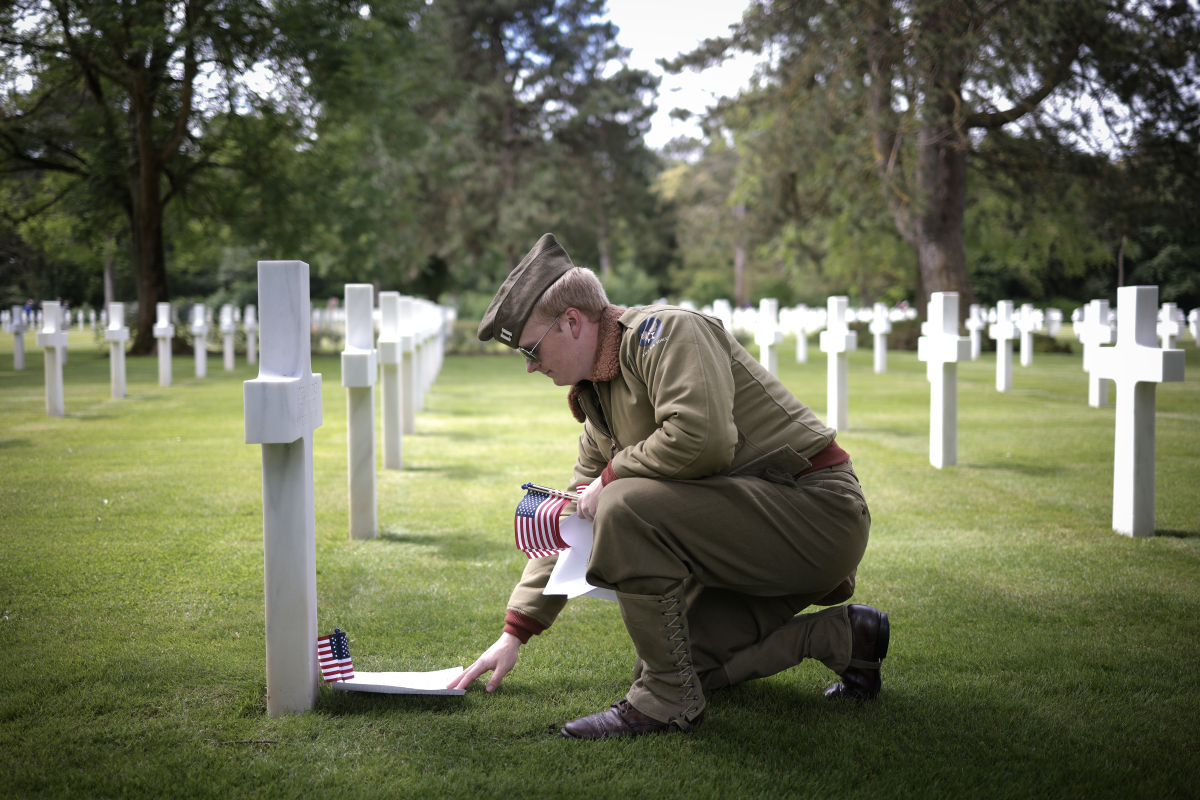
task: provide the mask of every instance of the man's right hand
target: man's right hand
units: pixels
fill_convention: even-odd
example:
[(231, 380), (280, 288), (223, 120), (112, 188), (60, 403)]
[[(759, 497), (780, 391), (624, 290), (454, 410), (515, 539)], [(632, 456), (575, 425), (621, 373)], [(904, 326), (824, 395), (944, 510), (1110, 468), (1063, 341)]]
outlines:
[(488, 692), (493, 692), (499, 687), (503, 679), (516, 663), (521, 642), (512, 634), (504, 632), (494, 644), (483, 654), (463, 673), (448, 684), (446, 688), (453, 689), (464, 689), (482, 674), (489, 671), (493, 672), (485, 687)]

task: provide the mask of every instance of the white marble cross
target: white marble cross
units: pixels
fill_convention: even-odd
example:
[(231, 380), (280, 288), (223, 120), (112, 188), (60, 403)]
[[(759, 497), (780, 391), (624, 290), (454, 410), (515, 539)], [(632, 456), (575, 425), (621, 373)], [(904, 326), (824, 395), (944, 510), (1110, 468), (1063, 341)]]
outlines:
[(1053, 308), (1045, 310), (1045, 333), (1052, 338), (1056, 337), (1061, 329), (1063, 321), (1063, 313), (1061, 309)]
[(892, 327), (887, 306), (881, 302), (876, 302), (874, 306), (869, 328), (873, 335), (874, 355), (874, 374), (884, 374), (887, 370), (887, 336), (892, 332)]
[(61, 365), (66, 366), (68, 362), (69, 332), (70, 324), (70, 312), (59, 303), (59, 319), (58, 330), (64, 334), (61, 345), (58, 349), (58, 354)]
[(1013, 317), (1013, 302), (1005, 300), (999, 302), (996, 309), (996, 322), (989, 326), (989, 338), (997, 341), (996, 378), (996, 391), (1005, 392), (1010, 391), (1012, 387), (1012, 340), (1017, 337), (1018, 333)]
[(13, 355), (15, 372), (25, 370), (25, 358), (24, 335), (27, 330), (23, 307), (19, 305), (13, 305), (11, 309), (10, 330), (14, 337), (14, 348)]
[(1155, 397), (1157, 383), (1184, 380), (1185, 354), (1181, 349), (1159, 349), (1156, 334), (1158, 286), (1135, 286), (1118, 288), (1118, 313), (1121, 321), (1115, 346), (1099, 348), (1093, 355), (1093, 368), (1103, 377), (1114, 381), (1117, 388), (1112, 522), (1114, 530), (1135, 537), (1153, 536), (1154, 532), (1155, 470)]
[(206, 341), (208, 329), (206, 309), (204, 305), (197, 304), (192, 307), (192, 321), (191, 328), (194, 343), (195, 377), (200, 378), (206, 377), (207, 367), (207, 356)]
[(254, 366), (257, 362), (258, 348), (257, 333), (258, 327), (257, 310), (255, 305), (251, 304), (246, 306), (244, 314), (244, 321), (243, 323), (246, 336), (247, 348), (247, 363)]
[(848, 297), (844, 296), (830, 296), (828, 300), (827, 328), (820, 335), (820, 349), (827, 354), (827, 425), (839, 431), (848, 430), (848, 353), (857, 349), (857, 333), (850, 329), (847, 320)]
[(259, 261), (258, 266), (259, 307), (262, 313), (263, 352), (258, 378), (244, 382), (245, 442), (262, 444), (267, 710), (273, 716), (312, 709), (318, 695), (315, 518), (313, 479), (313, 430), (322, 424), (321, 374), (311, 374), (308, 265), (298, 261)]
[(805, 304), (795, 306), (791, 314), (791, 326), (796, 338), (796, 363), (808, 363), (808, 319), (809, 309)]
[(377, 373), (373, 318), (373, 284), (345, 284), (346, 331), (345, 348), (341, 355), (342, 385), (347, 391), (347, 423), (349, 514), (349, 536), (353, 539), (371, 539), (377, 536), (377, 517), (374, 388)]
[(1028, 303), (1022, 305), (1016, 323), (1017, 327), (1020, 332), (1020, 362), (1023, 367), (1031, 366), (1033, 361), (1034, 344), (1033, 333), (1042, 331), (1042, 323), (1039, 315), (1033, 305)]
[(934, 292), (931, 296), (928, 308), (927, 334), (918, 338), (918, 359), (927, 362), (927, 373), (931, 386), (930, 425), (930, 464), (939, 469), (957, 464), (957, 364), (970, 358), (971, 344), (969, 339), (958, 335), (959, 296), (954, 292)]
[(381, 381), (383, 464), (385, 469), (402, 469), (402, 443), (403, 421), (400, 368), (401, 360), (400, 309), (401, 297), (399, 292), (387, 291), (380, 293), (381, 322), (378, 343), (378, 353), (381, 366)]
[(1174, 349), (1176, 340), (1182, 337), (1186, 329), (1185, 321), (1183, 313), (1175, 303), (1163, 303), (1158, 316), (1157, 333), (1161, 340), (1163, 349)]
[(66, 345), (67, 333), (60, 327), (62, 318), (59, 303), (55, 301), (46, 301), (42, 303), (43, 315), (43, 325), (36, 335), (37, 345), (44, 349), (45, 395), (47, 415), (60, 417), (65, 415), (62, 364), (60, 356)]
[(220, 311), (220, 329), (223, 335), (223, 363), (225, 371), (233, 371), (235, 367), (235, 354), (234, 349), (236, 328), (234, 320), (234, 307), (230, 304), (224, 304)]
[(986, 317), (981, 312), (981, 304), (970, 304), (969, 313), (965, 326), (969, 332), (970, 348), (970, 360), (975, 361), (980, 359), (982, 348), (982, 333), (987, 327)]
[(416, 362), (414, 306), (412, 298), (402, 296), (399, 305), (399, 328), (401, 357), (402, 423), (402, 432), (407, 435), (415, 434), (415, 416), (419, 391), (417, 366)]
[(105, 339), (110, 342), (110, 374), (111, 394), (112, 398), (122, 398), (126, 396), (126, 380), (125, 343), (129, 338), (129, 329), (124, 323), (124, 303), (114, 302), (109, 304), (109, 324), (105, 331)]
[(1190, 311), (1187, 318), (1188, 322), (1188, 327), (1194, 342), (1200, 347), (1200, 308), (1195, 308)]
[(1083, 309), (1083, 320), (1077, 327), (1077, 335), (1083, 345), (1083, 368), (1088, 374), (1088, 405), (1097, 408), (1107, 407), (1108, 402), (1108, 380), (1096, 372), (1094, 360), (1096, 351), (1103, 345), (1113, 344), (1116, 340), (1116, 332), (1114, 328), (1107, 300), (1093, 300)]
[(153, 334), (157, 341), (159, 386), (168, 388), (172, 383), (172, 346), (175, 333), (175, 327), (171, 319), (171, 307), (169, 302), (158, 302), (156, 306), (156, 322), (152, 329)]
[(713, 301), (713, 316), (720, 320), (725, 331), (731, 334), (734, 333), (733, 322), (733, 314), (730, 302), (726, 299), (717, 299)]
[(759, 311), (755, 333), (755, 341), (760, 349), (759, 361), (771, 375), (778, 376), (778, 347), (781, 343), (783, 336), (778, 324), (778, 300), (773, 298), (763, 298), (760, 302)]

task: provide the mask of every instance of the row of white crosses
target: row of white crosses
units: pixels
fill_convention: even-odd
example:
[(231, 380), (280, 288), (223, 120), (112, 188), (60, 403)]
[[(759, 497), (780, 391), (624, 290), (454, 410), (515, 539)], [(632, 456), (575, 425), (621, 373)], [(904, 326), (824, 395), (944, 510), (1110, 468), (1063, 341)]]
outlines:
[(455, 317), (452, 311), (429, 301), (401, 296), (399, 292), (380, 292), (378, 349), (375, 340), (374, 287), (370, 284), (347, 284), (345, 292), (345, 348), (342, 354), (342, 385), (347, 388), (348, 439), (349, 534), (352, 539), (373, 539), (378, 533), (376, 482), (374, 387), (378, 374), (382, 373), (383, 438), (384, 468), (402, 469), (402, 435), (415, 433), (415, 413), (424, 409), (424, 394), (428, 392), (442, 365), (447, 332)]

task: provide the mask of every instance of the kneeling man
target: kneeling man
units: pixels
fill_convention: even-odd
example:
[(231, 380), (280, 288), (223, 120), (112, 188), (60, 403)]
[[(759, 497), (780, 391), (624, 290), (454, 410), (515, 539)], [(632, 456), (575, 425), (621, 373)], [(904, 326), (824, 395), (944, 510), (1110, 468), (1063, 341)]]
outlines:
[[(481, 322), (477, 336), (520, 349), (528, 368), (569, 387), (569, 410), (583, 425), (571, 487), (588, 484), (578, 503), (578, 515), (593, 522), (594, 543), (586, 577), (591, 584), (616, 591), (622, 617), (637, 653), (633, 683), (625, 698), (608, 709), (567, 723), (561, 733), (570, 738), (600, 738), (677, 730), (689, 733), (703, 716), (707, 694), (722, 687), (780, 672), (807, 658), (817, 658), (841, 677), (826, 696), (873, 699), (881, 688), (880, 665), (890, 641), (887, 614), (866, 605), (842, 605), (798, 616), (804, 608), (845, 602), (853, 593), (855, 572), (867, 544), (871, 516), (848, 455), (835, 441), (835, 434), (756, 361), (717, 320), (689, 310), (659, 305), (626, 309), (609, 304), (602, 285), (590, 270), (576, 267), (552, 235), (546, 234), (504, 281)], [(501, 638), (450, 686), (463, 689), (483, 672), (493, 671), (486, 689), (493, 691), (516, 663), (519, 646), (551, 626), (567, 599), (542, 594), (557, 557), (532, 558), (512, 594)]]

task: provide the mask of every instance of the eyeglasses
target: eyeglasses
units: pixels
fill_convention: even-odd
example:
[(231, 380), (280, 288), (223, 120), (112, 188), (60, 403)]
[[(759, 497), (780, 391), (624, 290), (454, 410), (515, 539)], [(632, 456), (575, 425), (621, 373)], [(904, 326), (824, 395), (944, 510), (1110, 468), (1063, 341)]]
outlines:
[(518, 351), (524, 356), (527, 361), (540, 366), (540, 360), (535, 354), (536, 349), (561, 318), (565, 312), (565, 310), (551, 323), (547, 330), (539, 340), (531, 348), (527, 349), (519, 346)]

